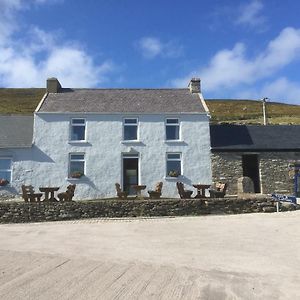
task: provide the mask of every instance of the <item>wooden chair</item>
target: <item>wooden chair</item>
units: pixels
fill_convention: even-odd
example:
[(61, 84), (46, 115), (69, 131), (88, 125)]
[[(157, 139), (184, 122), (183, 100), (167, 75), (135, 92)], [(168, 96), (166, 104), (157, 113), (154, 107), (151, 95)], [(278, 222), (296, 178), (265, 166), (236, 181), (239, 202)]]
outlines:
[(73, 198), (76, 186), (76, 184), (71, 185), (67, 186), (67, 188), (66, 192), (59, 193), (57, 196), (61, 202), (64, 201), (72, 201), (72, 197)]
[(178, 182), (176, 183), (178, 191), (178, 192), (180, 196), (181, 199), (191, 198), (191, 196), (193, 192), (194, 191), (186, 190), (184, 188), (184, 184), (182, 182)]
[(121, 199), (127, 199), (128, 193), (124, 191), (122, 191), (119, 183), (115, 183), (116, 190), (117, 192), (117, 196)]
[(31, 185), (27, 186), (26, 185), (22, 185), (22, 197), (25, 201), (26, 202), (40, 202), (41, 198), (43, 194), (41, 193), (36, 193)]
[(225, 196), (228, 185), (227, 183), (218, 182), (215, 184), (215, 188), (209, 190), (210, 196), (212, 198), (223, 198)]
[(156, 185), (154, 190), (149, 190), (148, 193), (151, 199), (159, 199), (162, 193), (162, 190), (163, 182), (158, 182)]

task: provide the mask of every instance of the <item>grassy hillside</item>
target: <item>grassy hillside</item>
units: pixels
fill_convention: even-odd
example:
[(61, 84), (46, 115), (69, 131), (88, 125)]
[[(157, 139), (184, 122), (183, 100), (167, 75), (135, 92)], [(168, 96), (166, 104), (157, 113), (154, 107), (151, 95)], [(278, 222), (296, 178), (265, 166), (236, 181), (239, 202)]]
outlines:
[[(212, 123), (218, 123), (222, 122), (231, 123), (235, 123), (262, 124), (262, 105), (261, 101), (247, 100), (231, 100), (221, 99), (217, 100), (211, 99), (205, 99), (212, 116)], [(32, 114), (45, 93), (47, 91), (43, 88), (32, 88), (24, 89), (0, 88), (0, 114)], [(272, 124), (300, 124), (300, 105), (291, 105), (269, 102), (271, 103), (267, 103), (268, 121)]]
[(45, 93), (46, 90), (43, 88), (28, 88), (24, 89), (4, 88), (0, 88), (0, 114), (32, 114)]
[[(224, 100), (205, 99), (211, 114), (213, 123), (228, 123), (251, 124), (263, 124), (262, 106), (262, 102), (254, 100), (230, 100), (222, 99)], [(300, 124), (300, 105), (291, 105), (279, 103), (272, 102), (268, 102), (266, 107), (268, 119), (268, 123), (273, 124)]]

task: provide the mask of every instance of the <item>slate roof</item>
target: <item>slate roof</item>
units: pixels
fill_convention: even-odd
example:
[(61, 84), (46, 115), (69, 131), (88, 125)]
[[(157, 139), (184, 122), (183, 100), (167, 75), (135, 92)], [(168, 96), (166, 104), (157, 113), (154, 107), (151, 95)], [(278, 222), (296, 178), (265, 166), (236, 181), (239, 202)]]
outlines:
[(60, 93), (49, 93), (39, 109), (39, 112), (81, 112), (116, 113), (178, 113), (182, 112), (191, 113), (205, 113), (205, 110), (201, 102), (198, 94), (191, 94), (188, 89), (61, 89)]
[(269, 125), (265, 126), (261, 125), (210, 125), (211, 143), (212, 151), (216, 152), (233, 151), (296, 151), (300, 151), (300, 125)]
[(0, 148), (14, 148), (31, 147), (32, 143), (33, 135), (33, 116), (6, 115), (0, 115)]

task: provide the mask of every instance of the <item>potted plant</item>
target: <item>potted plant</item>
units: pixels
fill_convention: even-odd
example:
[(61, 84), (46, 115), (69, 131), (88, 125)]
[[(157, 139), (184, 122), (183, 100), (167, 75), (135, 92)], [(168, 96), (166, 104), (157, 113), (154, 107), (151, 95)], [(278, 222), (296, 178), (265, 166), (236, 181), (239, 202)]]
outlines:
[(173, 177), (178, 177), (179, 176), (179, 172), (175, 170), (170, 170), (168, 174), (168, 176)]
[(0, 186), (6, 186), (9, 182), (7, 179), (1, 178), (0, 179)]
[(80, 178), (84, 175), (83, 172), (79, 171), (75, 171), (71, 173), (71, 178), (75, 178), (79, 179)]

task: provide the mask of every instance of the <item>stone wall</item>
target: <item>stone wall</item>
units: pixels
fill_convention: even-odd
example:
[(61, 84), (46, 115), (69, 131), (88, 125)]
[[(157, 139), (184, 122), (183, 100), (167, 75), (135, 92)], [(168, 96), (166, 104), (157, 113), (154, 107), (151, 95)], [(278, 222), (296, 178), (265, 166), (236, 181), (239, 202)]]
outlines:
[[(260, 174), (261, 192), (265, 194), (275, 193), (294, 194), (294, 180), (290, 178), (288, 173), (289, 171), (288, 167), (289, 163), (300, 160), (300, 152), (258, 152)], [(214, 182), (221, 181), (228, 182), (228, 194), (232, 195), (237, 194), (237, 179), (243, 176), (242, 159), (242, 155), (248, 153), (236, 152), (221, 152), (217, 153), (215, 151), (212, 155), (212, 176)]]
[[(269, 198), (264, 197), (254, 198), (247, 198), (242, 199), (224, 198), (216, 199), (208, 198), (204, 200), (199, 199), (147, 200), (142, 201), (138, 200), (114, 200), (88, 201), (84, 202), (80, 201), (48, 203), (38, 203), (10, 202), (6, 201), (0, 202), (0, 223), (16, 223), (33, 222), (52, 221), (106, 217), (135, 217), (142, 216), (146, 217), (163, 216), (179, 216), (196, 215), (219, 214), (231, 214), (261, 212), (273, 212), (276, 210), (274, 202)], [(288, 209), (296, 208), (293, 206)]]

